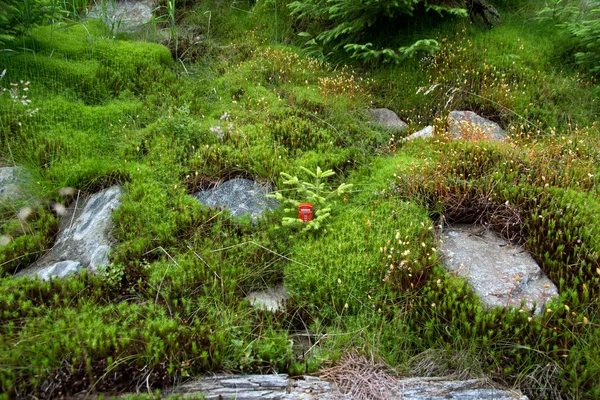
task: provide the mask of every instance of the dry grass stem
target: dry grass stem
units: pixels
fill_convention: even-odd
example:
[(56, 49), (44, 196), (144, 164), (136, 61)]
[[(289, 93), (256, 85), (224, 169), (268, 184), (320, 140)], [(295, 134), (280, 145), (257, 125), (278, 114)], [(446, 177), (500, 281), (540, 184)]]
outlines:
[(399, 386), (399, 380), (390, 368), (384, 364), (368, 358), (355, 352), (352, 352), (343, 357), (337, 365), (319, 372), (321, 377), (335, 383), (340, 398), (348, 398), (348, 396), (357, 399), (372, 399), (376, 400), (397, 398), (397, 394), (396, 390)]

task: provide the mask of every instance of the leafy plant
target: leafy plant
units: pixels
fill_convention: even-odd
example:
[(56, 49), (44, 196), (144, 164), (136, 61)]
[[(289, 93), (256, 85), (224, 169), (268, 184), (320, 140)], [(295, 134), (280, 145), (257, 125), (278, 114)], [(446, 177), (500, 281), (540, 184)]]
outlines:
[(300, 219), (292, 217), (282, 217), (282, 225), (290, 227), (297, 228), (304, 225), (303, 231), (316, 231), (324, 227), (324, 224), (331, 215), (333, 205), (331, 201), (334, 197), (341, 197), (354, 185), (341, 183), (335, 190), (328, 189), (325, 184), (325, 179), (336, 174), (333, 170), (322, 171), (320, 167), (317, 167), (315, 172), (301, 166), (300, 169), (308, 174), (315, 181), (311, 182), (302, 180), (295, 176), (282, 172), (281, 176), (287, 179), (283, 183), (293, 188), (285, 195), (280, 191), (268, 196), (275, 199), (288, 207), (283, 210), (287, 213), (292, 213), (297, 211), (299, 205), (306, 202), (313, 204), (313, 211), (315, 218), (305, 223)]
[(55, 1), (43, 0), (0, 0), (0, 45), (4, 46), (12, 44), (18, 37), (29, 33), (30, 29), (35, 26), (51, 22), (54, 18), (60, 16), (64, 11), (58, 7)]

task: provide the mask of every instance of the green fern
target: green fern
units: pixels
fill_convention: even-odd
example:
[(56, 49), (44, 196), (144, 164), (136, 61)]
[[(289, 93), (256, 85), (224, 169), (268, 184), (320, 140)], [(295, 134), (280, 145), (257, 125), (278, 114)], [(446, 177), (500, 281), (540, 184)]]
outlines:
[(325, 54), (328, 49), (330, 54), (343, 50), (355, 59), (368, 62), (398, 63), (401, 59), (422, 51), (430, 54), (439, 49), (439, 44), (431, 39), (419, 40), (414, 44), (396, 51), (388, 48), (378, 48), (370, 42), (365, 43), (365, 38), (369, 38), (369, 33), (375, 26), (383, 21), (392, 21), (404, 16), (412, 17), (417, 7), (424, 8), (427, 13), (434, 12), (440, 15), (449, 15), (459, 17), (468, 17), (465, 9), (438, 4), (429, 4), (423, 0), (350, 0), (298, 0), (293, 2), (288, 6), (295, 17), (306, 22), (313, 22), (317, 31), (313, 33), (303, 32), (299, 36), (311, 38), (305, 43), (312, 53)]

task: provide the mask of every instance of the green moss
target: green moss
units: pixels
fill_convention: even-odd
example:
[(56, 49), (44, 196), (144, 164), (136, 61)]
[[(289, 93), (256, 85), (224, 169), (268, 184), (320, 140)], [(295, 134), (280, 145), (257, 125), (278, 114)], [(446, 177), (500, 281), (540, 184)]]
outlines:
[[(29, 81), (27, 95), (37, 112), (32, 116), (6, 93), (0, 94), (0, 163), (25, 165), (34, 177), (31, 192), (40, 205), (25, 223), (14, 219), (17, 207), (2, 205), (1, 234), (13, 237), (0, 251), (0, 263), (8, 274), (27, 265), (51, 245), (58, 221), (48, 210), (52, 201), (67, 201), (56, 193), (65, 185), (89, 194), (116, 182), (125, 188), (121, 206), (113, 215), (115, 245), (108, 266), (97, 273), (48, 282), (7, 277), (0, 279), (0, 365), (1, 391), (19, 396), (70, 395), (88, 390), (124, 392), (141, 382), (157, 390), (184, 376), (223, 371), (306, 373), (335, 361), (346, 350), (359, 348), (406, 373), (474, 375), (489, 374), (536, 397), (598, 397), (598, 266), (600, 235), (594, 221), (600, 220), (597, 116), (597, 86), (562, 69), (552, 37), (520, 16), (503, 15), (504, 24), (489, 31), (467, 26), (460, 33), (452, 22), (436, 28), (444, 49), (432, 59), (408, 60), (397, 67), (358, 71), (305, 57), (292, 47), (262, 43), (282, 36), (281, 24), (234, 37), (255, 19), (272, 21), (273, 4), (264, 3), (250, 14), (201, 1), (178, 15), (195, 29), (185, 33), (190, 57), (173, 64), (166, 46), (113, 39), (99, 22), (38, 28), (23, 42), (35, 51), (0, 59), (0, 71), (8, 68), (0, 85), (10, 89), (10, 82)], [(448, 220), (484, 212), (484, 221), (519, 238), (558, 286), (561, 294), (541, 317), (524, 310), (485, 310), (464, 281), (444, 273), (437, 259), (431, 216), (443, 215)], [(255, 223), (200, 204), (190, 193), (231, 177), (246, 176), (282, 189), (281, 172), (294, 172), (299, 167), (333, 169), (338, 180), (354, 184), (353, 192), (338, 201), (326, 230), (306, 235), (279, 228), (280, 210)], [(367, 108), (389, 106), (411, 124), (407, 133), (432, 123), (440, 134), (449, 107), (472, 109), (512, 127), (510, 143), (446, 142), (442, 138), (407, 142), (368, 123)], [(247, 293), (283, 282), (293, 296), (284, 312), (272, 314), (248, 307)], [(298, 332), (313, 339), (309, 351), (294, 352)], [(411, 33), (433, 29), (429, 24)], [(509, 10), (518, 3), (504, 2)]]
[[(400, 293), (414, 289), (427, 280), (427, 270), (434, 260), (431, 250), (434, 245), (432, 231), (423, 228), (429, 221), (421, 208), (406, 203), (386, 200), (379, 194), (374, 194), (368, 185), (364, 190), (371, 194), (360, 197), (361, 201), (358, 205), (351, 198), (347, 204), (339, 204), (327, 228), (320, 234), (299, 234), (294, 237), (294, 260), (285, 270), (290, 289), (295, 296), (324, 318), (333, 318), (337, 315), (355, 315), (363, 313), (365, 309), (375, 312), (386, 305), (392, 304)], [(364, 188), (358, 182), (357, 188)]]
[(100, 104), (126, 90), (135, 93), (147, 91), (147, 86), (172, 63), (168, 48), (150, 43), (137, 43), (112, 40), (103, 36), (104, 28), (96, 20), (85, 24), (46, 26), (38, 28), (32, 32), (33, 51), (12, 57), (5, 57), (0, 60), (8, 73), (7, 78), (13, 81), (21, 79), (32, 80), (53, 90), (59, 88), (68, 88), (88, 104)]
[(92, 58), (94, 49), (94, 44), (96, 40), (104, 40), (108, 38), (108, 29), (102, 22), (97, 20), (82, 23), (68, 24), (58, 24), (42, 26), (38, 27), (31, 32), (31, 39), (36, 51), (46, 56), (55, 55), (60, 59), (66, 59), (79, 60)]
[[(2, 275), (10, 275), (26, 267), (38, 258), (47, 249), (51, 246), (51, 240), (58, 228), (58, 221), (54, 215), (43, 209), (35, 209), (25, 218), (6, 219), (0, 228), (1, 235), (10, 242), (0, 247), (0, 262)], [(23, 209), (22, 213), (29, 213)]]

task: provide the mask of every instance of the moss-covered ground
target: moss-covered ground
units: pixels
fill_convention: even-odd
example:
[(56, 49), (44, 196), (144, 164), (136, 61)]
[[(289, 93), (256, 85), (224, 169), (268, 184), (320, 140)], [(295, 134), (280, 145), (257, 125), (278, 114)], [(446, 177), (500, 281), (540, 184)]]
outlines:
[[(23, 165), (34, 178), (26, 191), (38, 200), (25, 218), (17, 216), (24, 204), (7, 201), (0, 204), (0, 398), (53, 398), (85, 393), (158, 392), (185, 378), (211, 372), (314, 373), (351, 350), (375, 356), (400, 373), (487, 377), (500, 384), (521, 389), (533, 398), (600, 398), (600, 136), (598, 124), (600, 90), (593, 77), (579, 74), (562, 59), (550, 26), (536, 25), (525, 11), (506, 9), (502, 25), (489, 30), (455, 21), (430, 30), (443, 45), (440, 53), (390, 66), (335, 65), (308, 57), (293, 45), (294, 26), (281, 5), (268, 1), (253, 7), (199, 1), (186, 3), (177, 20), (177, 47), (160, 24), (139, 35), (116, 35), (98, 21), (53, 24), (34, 28), (10, 57), (0, 56), (0, 87), (0, 165)], [(435, 223), (469, 220), (487, 225), (525, 246), (561, 291), (540, 316), (527, 309), (485, 310), (463, 280), (444, 272), (436, 251)], [(306, 233), (281, 226), (282, 209), (255, 223), (201, 205), (189, 194), (231, 177), (248, 177), (284, 191), (281, 171), (305, 178), (300, 168), (334, 170), (326, 185), (335, 189), (341, 182), (354, 184), (350, 193), (331, 201), (331, 216), (320, 230)], [(113, 216), (115, 245), (110, 255), (111, 264), (99, 273), (49, 281), (11, 277), (51, 247), (58, 227), (54, 204), (72, 204), (77, 194), (89, 194), (117, 183), (125, 188), (122, 204)], [(445, 115), (452, 109), (471, 109), (510, 128), (511, 139), (505, 143), (446, 141), (443, 136)], [(368, 108), (390, 107), (409, 123), (408, 134), (432, 123), (440, 134), (435, 140), (404, 142), (399, 135), (368, 123)], [(251, 291), (283, 282), (292, 296), (285, 311), (274, 314), (252, 308), (244, 298)], [(314, 339), (303, 351), (296, 351), (298, 332)]]

